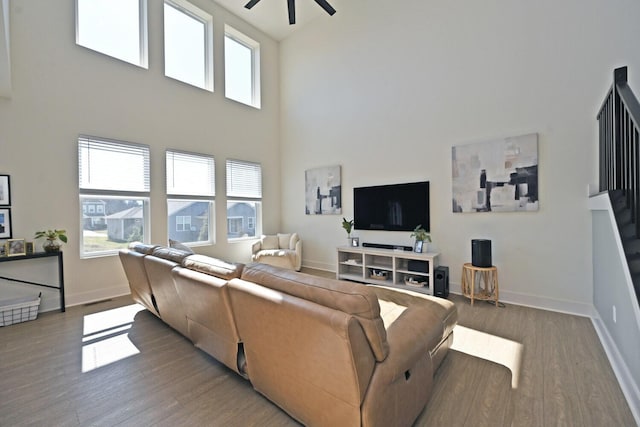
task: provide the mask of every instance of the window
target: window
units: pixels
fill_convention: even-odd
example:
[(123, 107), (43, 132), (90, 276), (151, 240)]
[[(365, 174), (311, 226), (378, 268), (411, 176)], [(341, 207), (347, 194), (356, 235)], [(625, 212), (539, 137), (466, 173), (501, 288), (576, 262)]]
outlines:
[(229, 26), (225, 24), (225, 97), (257, 108), (261, 108), (260, 85), (260, 44)]
[(262, 172), (260, 164), (234, 160), (227, 160), (226, 167), (227, 211), (227, 231), (228, 239), (232, 240), (255, 237), (261, 233)]
[(197, 87), (213, 91), (213, 21), (212, 16), (203, 11), (184, 0), (164, 0), (164, 39), (165, 75)]
[[(150, 182), (149, 159), (150, 155), (148, 146), (84, 136), (78, 138), (79, 166), (79, 190), (82, 222), (81, 227), (80, 254), (82, 258), (116, 254), (119, 249), (127, 247), (131, 241), (149, 242), (149, 202)], [(101, 209), (95, 208), (102, 205)]]
[(76, 43), (82, 46), (144, 68), (148, 68), (147, 45), (147, 0), (76, 0)]
[(166, 156), (167, 199), (168, 213), (168, 235), (169, 239), (192, 244), (206, 244), (213, 243), (213, 222), (215, 187), (215, 164), (213, 156), (167, 150)]

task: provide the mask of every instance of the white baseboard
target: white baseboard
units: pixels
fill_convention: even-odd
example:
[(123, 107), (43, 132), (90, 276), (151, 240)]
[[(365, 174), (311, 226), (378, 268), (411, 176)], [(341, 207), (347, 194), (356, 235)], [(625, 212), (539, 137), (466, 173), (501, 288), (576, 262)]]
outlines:
[(126, 295), (130, 295), (130, 291), (129, 287), (126, 283), (125, 285), (111, 287), (98, 290), (81, 293), (69, 294), (65, 295), (66, 302), (66, 306), (69, 307), (85, 304)]
[(640, 387), (629, 370), (613, 339), (606, 328), (606, 326), (598, 316), (593, 316), (592, 320), (595, 330), (598, 335), (606, 353), (610, 363), (636, 422), (640, 427)]
[[(567, 301), (557, 300), (510, 292), (506, 292), (500, 291), (499, 301), (506, 304), (511, 304), (538, 309), (592, 318), (597, 315), (594, 307), (589, 305)], [(450, 293), (458, 295), (462, 295), (460, 289), (450, 289)]]

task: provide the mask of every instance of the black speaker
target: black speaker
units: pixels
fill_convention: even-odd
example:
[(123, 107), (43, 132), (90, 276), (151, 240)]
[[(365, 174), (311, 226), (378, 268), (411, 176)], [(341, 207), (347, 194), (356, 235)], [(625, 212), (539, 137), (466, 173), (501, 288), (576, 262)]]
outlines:
[(445, 266), (439, 266), (434, 269), (434, 295), (443, 298), (447, 298), (449, 294), (449, 268)]
[(473, 239), (471, 243), (472, 243), (472, 265), (476, 267), (482, 267), (486, 268), (492, 266), (492, 259), (491, 240), (479, 239)]
[(427, 273), (429, 272), (429, 266), (428, 261), (414, 260), (408, 260), (408, 271)]

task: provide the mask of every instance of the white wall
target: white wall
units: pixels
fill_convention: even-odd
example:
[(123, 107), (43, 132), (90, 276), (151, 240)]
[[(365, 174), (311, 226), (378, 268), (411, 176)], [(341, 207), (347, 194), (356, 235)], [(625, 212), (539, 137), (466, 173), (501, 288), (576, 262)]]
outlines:
[[(597, 181), (597, 138), (595, 117), (611, 81), (614, 67), (629, 65), (630, 85), (640, 92), (640, 57), (638, 51), (640, 4), (637, 0), (588, 1), (570, 0), (457, 2), (413, 0), (394, 2), (379, 0), (355, 0), (344, 2), (336, 15), (302, 29), (281, 44), (282, 157), (283, 161), (282, 228), (299, 231), (304, 241), (304, 265), (334, 270), (335, 246), (345, 243), (346, 235), (340, 225), (341, 216), (304, 216), (304, 170), (334, 164), (342, 165), (343, 216), (353, 217), (352, 187), (423, 180), (431, 181), (431, 226), (434, 248), (442, 253), (440, 263), (450, 267), (452, 287), (459, 292), (461, 264), (470, 261), (470, 239), (487, 237), (493, 241), (493, 262), (499, 268), (501, 297), (507, 301), (588, 314), (592, 308), (591, 220), (587, 205), (587, 186)], [(537, 213), (452, 214), (451, 209), (451, 149), (452, 145), (538, 132), (540, 209)], [(362, 241), (411, 245), (410, 233), (380, 232), (357, 232)]]
[[(14, 0), (10, 3), (11, 38), (12, 99), (0, 99), (0, 173), (11, 175), (13, 237), (31, 239), (36, 230), (55, 227), (68, 229), (69, 243), (64, 246), (67, 301), (72, 304), (128, 292), (128, 286), (117, 256), (83, 260), (79, 258), (79, 222), (77, 138), (80, 133), (151, 145), (152, 188), (151, 195), (151, 239), (153, 243), (167, 244), (166, 204), (164, 194), (164, 153), (167, 147), (212, 154), (216, 157), (218, 202), (216, 208), (217, 245), (197, 249), (199, 251), (237, 261), (249, 260), (249, 243), (226, 244), (226, 208), (224, 178), (224, 164), (226, 157), (261, 162), (264, 169), (264, 227), (275, 231), (280, 224), (279, 139), (279, 83), (278, 44), (207, 0), (192, 1), (214, 15), (215, 94), (164, 77), (162, 46), (162, 1), (149, 1), (149, 70), (139, 68), (75, 45), (75, 0), (52, 1)], [(262, 109), (258, 110), (224, 99), (223, 34), (225, 22), (261, 43), (262, 71)], [(6, 292), (9, 286), (2, 286), (0, 292)]]

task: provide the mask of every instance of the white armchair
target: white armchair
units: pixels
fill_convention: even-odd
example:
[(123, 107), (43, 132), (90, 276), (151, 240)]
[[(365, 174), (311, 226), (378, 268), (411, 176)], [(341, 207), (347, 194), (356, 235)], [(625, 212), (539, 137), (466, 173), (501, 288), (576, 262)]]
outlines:
[(253, 261), (293, 270), (300, 271), (302, 258), (302, 246), (301, 241), (297, 233), (285, 234), (279, 233), (276, 235), (262, 235), (261, 239), (252, 245), (252, 259)]

